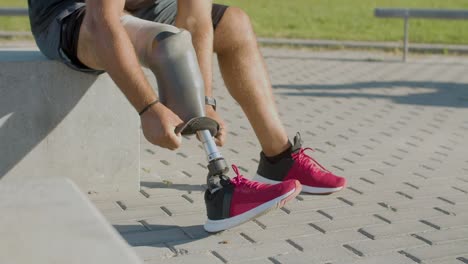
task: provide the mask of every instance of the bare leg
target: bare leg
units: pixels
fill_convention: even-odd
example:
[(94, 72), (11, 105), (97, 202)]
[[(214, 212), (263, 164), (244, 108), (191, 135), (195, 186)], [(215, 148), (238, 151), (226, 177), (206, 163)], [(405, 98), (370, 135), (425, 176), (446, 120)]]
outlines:
[(214, 35), (214, 49), (217, 54), (222, 75), (225, 83), (230, 93), (242, 108), (250, 122), (262, 147), (263, 152), (268, 156), (276, 155), (290, 147), (287, 134), (280, 120), (274, 100), (271, 85), (264, 61), (258, 47), (255, 34), (252, 28), (249, 17), (239, 8), (229, 7), (226, 11), (222, 19), (216, 29)]

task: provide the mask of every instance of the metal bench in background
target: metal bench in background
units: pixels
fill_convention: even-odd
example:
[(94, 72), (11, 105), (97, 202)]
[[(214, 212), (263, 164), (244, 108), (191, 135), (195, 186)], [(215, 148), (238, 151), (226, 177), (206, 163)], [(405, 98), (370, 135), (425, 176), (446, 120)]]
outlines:
[(388, 8), (376, 8), (374, 13), (376, 17), (381, 18), (404, 18), (404, 44), (403, 61), (405, 61), (406, 63), (409, 46), (409, 19), (412, 18), (435, 19), (448, 19), (452, 20), (457, 19), (468, 19), (468, 10), (459, 10), (437, 9), (422, 9)]
[(28, 16), (28, 9), (26, 8), (0, 8), (0, 16)]
[[(4, 16), (8, 16), (27, 17), (28, 15), (28, 9), (26, 8), (10, 8), (0, 7), (0, 17)], [(31, 32), (19, 32), (5, 31), (1, 29), (0, 30), (0, 37), (7, 37), (5, 38), (13, 37), (29, 37), (31, 36)]]

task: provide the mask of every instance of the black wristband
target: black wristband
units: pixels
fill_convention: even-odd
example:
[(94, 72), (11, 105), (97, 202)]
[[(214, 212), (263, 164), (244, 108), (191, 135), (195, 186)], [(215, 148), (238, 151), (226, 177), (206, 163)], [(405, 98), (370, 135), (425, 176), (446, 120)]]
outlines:
[(159, 101), (157, 98), (156, 100), (150, 103), (139, 112), (139, 114), (140, 116), (148, 110), (149, 108), (157, 103), (159, 103)]

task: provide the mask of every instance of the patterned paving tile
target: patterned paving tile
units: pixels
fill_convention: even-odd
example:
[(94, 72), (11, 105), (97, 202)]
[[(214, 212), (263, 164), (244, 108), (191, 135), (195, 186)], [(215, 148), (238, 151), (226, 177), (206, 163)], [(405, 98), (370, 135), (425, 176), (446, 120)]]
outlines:
[[(301, 196), (281, 210), (276, 211), (234, 229), (211, 236), (202, 229), (205, 218), (203, 195), (206, 174), (204, 154), (197, 139), (185, 137), (182, 148), (174, 152), (164, 150), (141, 140), (142, 191), (139, 195), (117, 198), (94, 199), (97, 206), (124, 237), (148, 263), (185, 263), (189, 261), (203, 263), (399, 263), (468, 263), (467, 229), (468, 223), (468, 58), (445, 56), (414, 56), (409, 63), (401, 63), (398, 56), (367, 52), (294, 50), (284, 49), (263, 49), (281, 117), (290, 136), (300, 131), (306, 144), (316, 149), (312, 155), (331, 170), (348, 178), (350, 186), (342, 192), (328, 196)], [(260, 149), (252, 129), (238, 106), (227, 92), (217, 70), (214, 79), (214, 93), (218, 101), (220, 114), (229, 125), (228, 141), (222, 152), (229, 162), (238, 164), (246, 177), (252, 177), (256, 171)]]

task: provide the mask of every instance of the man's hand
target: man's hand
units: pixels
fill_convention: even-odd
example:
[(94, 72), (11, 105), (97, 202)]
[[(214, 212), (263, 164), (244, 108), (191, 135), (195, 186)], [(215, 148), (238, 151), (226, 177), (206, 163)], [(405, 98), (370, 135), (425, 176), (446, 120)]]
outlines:
[(182, 140), (181, 134), (175, 134), (175, 128), (179, 125), (183, 123), (183, 122), (177, 115), (161, 103), (158, 103), (154, 105), (144, 113), (142, 114), (141, 118), (141, 122), (144, 135), (147, 140), (151, 143), (167, 149), (174, 150), (180, 147)]
[(222, 146), (225, 144), (227, 133), (225, 122), (223, 120), (213, 108), (210, 104), (205, 107), (205, 112), (207, 117), (211, 118), (218, 122), (220, 128), (215, 138), (215, 142), (217, 146)]

